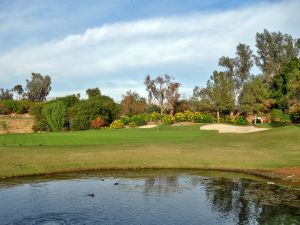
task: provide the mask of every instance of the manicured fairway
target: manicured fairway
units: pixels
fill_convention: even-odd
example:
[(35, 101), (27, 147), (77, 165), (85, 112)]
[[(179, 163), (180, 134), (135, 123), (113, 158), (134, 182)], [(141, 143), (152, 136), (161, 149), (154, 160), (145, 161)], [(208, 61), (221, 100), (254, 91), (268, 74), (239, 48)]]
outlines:
[(200, 124), (191, 126), (179, 127), (162, 126), (158, 128), (146, 129), (139, 129), (135, 128), (129, 129), (57, 133), (18, 134), (0, 135), (0, 177), (34, 174), (51, 172), (105, 168), (212, 168), (235, 169), (268, 169), (286, 167), (300, 167), (300, 127), (296, 126), (283, 127), (250, 134), (220, 134), (214, 131), (199, 131)]

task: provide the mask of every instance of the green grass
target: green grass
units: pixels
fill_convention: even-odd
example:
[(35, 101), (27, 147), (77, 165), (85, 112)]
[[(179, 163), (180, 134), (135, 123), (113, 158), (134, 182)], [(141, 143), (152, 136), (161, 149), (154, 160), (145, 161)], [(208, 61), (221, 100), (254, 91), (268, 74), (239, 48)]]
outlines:
[(117, 168), (121, 169), (130, 168), (200, 168), (205, 169), (209, 168), (236, 169), (270, 169), (284, 167), (300, 167), (300, 127), (294, 126), (282, 127), (260, 132), (247, 134), (220, 134), (214, 131), (205, 131), (199, 130), (199, 125), (180, 127), (163, 126), (151, 129), (134, 129), (110, 130), (75, 132), (55, 133), (17, 134), (0, 135), (0, 177), (46, 173), (77, 170)]

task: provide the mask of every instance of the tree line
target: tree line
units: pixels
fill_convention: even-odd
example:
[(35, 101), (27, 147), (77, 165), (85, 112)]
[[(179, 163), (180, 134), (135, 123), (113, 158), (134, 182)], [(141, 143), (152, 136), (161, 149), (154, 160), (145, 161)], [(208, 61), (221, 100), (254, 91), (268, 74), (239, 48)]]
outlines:
[[(21, 112), (30, 111), (37, 119), (35, 130), (60, 130), (64, 127), (69, 129), (78, 130), (88, 129), (92, 126), (97, 127), (108, 125), (118, 117), (129, 117), (156, 112), (162, 115), (166, 114), (171, 115), (182, 112), (205, 112), (212, 113), (218, 122), (225, 116), (235, 117), (240, 116), (254, 115), (256, 120), (257, 116), (277, 115), (277, 119), (289, 121), (292, 117), (293, 121), (300, 121), (300, 61), (299, 57), (300, 47), (300, 39), (295, 39), (290, 35), (279, 32), (264, 31), (256, 34), (256, 54), (246, 43), (239, 43), (236, 48), (235, 57), (221, 56), (218, 63), (222, 69), (218, 71), (213, 71), (205, 87), (194, 86), (192, 98), (182, 99), (179, 91), (181, 84), (168, 74), (155, 77), (149, 75), (145, 76), (144, 84), (148, 94), (147, 98), (142, 97), (137, 93), (130, 90), (123, 95), (121, 103), (116, 103), (112, 98), (102, 95), (99, 88), (91, 88), (85, 91), (89, 99), (81, 100), (79, 94), (58, 98), (49, 102), (44, 102), (51, 90), (51, 79), (49, 75), (45, 76), (37, 73), (32, 73), (31, 80), (27, 80), (25, 89), (19, 84), (11, 89), (0, 88), (0, 114), (5, 114), (16, 111), (17, 105), (23, 104)], [(259, 70), (259, 74), (251, 74), (255, 65)], [(14, 91), (19, 103), (12, 101)]]

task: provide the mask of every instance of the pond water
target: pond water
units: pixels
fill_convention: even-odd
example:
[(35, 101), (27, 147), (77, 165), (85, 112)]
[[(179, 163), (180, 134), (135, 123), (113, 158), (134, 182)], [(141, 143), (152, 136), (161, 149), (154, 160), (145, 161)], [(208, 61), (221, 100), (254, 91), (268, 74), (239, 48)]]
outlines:
[(217, 225), (236, 224), (268, 224), (272, 225), (281, 224), (291, 225), (300, 223), (300, 191), (296, 189), (269, 184), (264, 180), (255, 180), (251, 177), (239, 174), (197, 171), (156, 171), (146, 170), (144, 171), (114, 171), (74, 174), (69, 174), (28, 178), (4, 180), (0, 181), (0, 224), (11, 225), (32, 225), (83, 224), (87, 225), (104, 224), (114, 224), (127, 225), (139, 224), (143, 225), (152, 224), (180, 225), (189, 224), (213, 224)]

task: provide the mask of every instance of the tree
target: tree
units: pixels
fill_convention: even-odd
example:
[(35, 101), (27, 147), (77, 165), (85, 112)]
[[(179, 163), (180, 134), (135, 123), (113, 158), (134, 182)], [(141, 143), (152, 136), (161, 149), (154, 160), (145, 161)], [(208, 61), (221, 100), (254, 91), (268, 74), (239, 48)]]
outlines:
[(61, 131), (64, 125), (67, 109), (64, 103), (60, 101), (53, 101), (48, 103), (43, 107), (42, 112), (49, 126), (54, 132)]
[(131, 116), (139, 114), (144, 113), (146, 108), (146, 99), (139, 96), (139, 94), (130, 90), (123, 96), (123, 98), (121, 104), (122, 108), (122, 112), (126, 115), (131, 117)]
[(6, 90), (2, 88), (0, 88), (0, 100), (6, 100), (13, 99), (13, 95), (11, 90), (7, 89)]
[(41, 74), (37, 73), (32, 73), (31, 80), (26, 80), (27, 83), (26, 88), (27, 92), (26, 94), (29, 100), (30, 99), (31, 101), (38, 102), (44, 101), (47, 99), (46, 98), (51, 90), (51, 80), (50, 76), (46, 75), (47, 76), (42, 76)]
[(249, 113), (254, 113), (255, 115), (255, 124), (256, 122), (257, 114), (261, 113), (262, 112), (266, 112), (270, 106), (268, 99), (269, 99), (269, 92), (267, 84), (264, 82), (262, 77), (260, 76), (254, 76), (246, 83), (245, 84), (240, 96), (239, 97), (240, 106), (240, 110)]
[(208, 108), (211, 109), (215, 110), (217, 113), (217, 118), (219, 123), (220, 113), (221, 112), (232, 111), (234, 108), (234, 82), (231, 77), (230, 77), (225, 74), (227, 73), (214, 71), (212, 76), (210, 78), (207, 83), (207, 87), (205, 88), (195, 88), (194, 91), (194, 96), (200, 98), (200, 102)]
[(22, 86), (23, 85), (18, 84), (19, 85), (15, 85), (13, 89), (14, 93), (15, 91), (18, 96), (18, 99), (21, 99), (22, 94), (23, 96), (24, 90)]
[(297, 56), (299, 52), (298, 41), (294, 40), (291, 35), (280, 33), (282, 32), (270, 32), (266, 29), (261, 33), (256, 33), (256, 46), (257, 48), (256, 65), (262, 70), (264, 78), (269, 84), (273, 81), (271, 80), (280, 69), (283, 63)]
[(165, 110), (169, 109), (171, 113), (173, 113), (174, 107), (177, 100), (179, 99), (180, 95), (178, 91), (179, 87), (180, 87), (180, 83), (176, 82), (172, 82), (174, 81), (174, 77), (172, 77), (166, 74), (167, 75), (161, 76), (157, 76), (157, 78), (153, 79), (152, 80), (149, 74), (145, 79), (144, 83), (148, 92), (149, 100), (149, 102), (152, 102), (153, 98), (159, 103), (160, 109), (160, 113), (163, 114)]
[(224, 57), (224, 56), (219, 59), (219, 65), (225, 68), (226, 68), (225, 72), (227, 76), (232, 78), (234, 82), (235, 103), (238, 104), (238, 98), (242, 90), (244, 83), (249, 79), (250, 75), (250, 71), (253, 65), (253, 53), (249, 46), (245, 44), (241, 43), (239, 43), (239, 44), (236, 48), (236, 57), (234, 58)]
[(101, 96), (101, 92), (99, 88), (97, 87), (95, 88), (91, 88), (86, 90), (86, 94), (87, 94), (89, 99), (93, 98), (91, 97)]
[(300, 102), (300, 60), (296, 57), (282, 64), (281, 68), (274, 77), (270, 88), (271, 92), (271, 96), (275, 99), (275, 107), (280, 109), (284, 111), (288, 110), (291, 106)]

